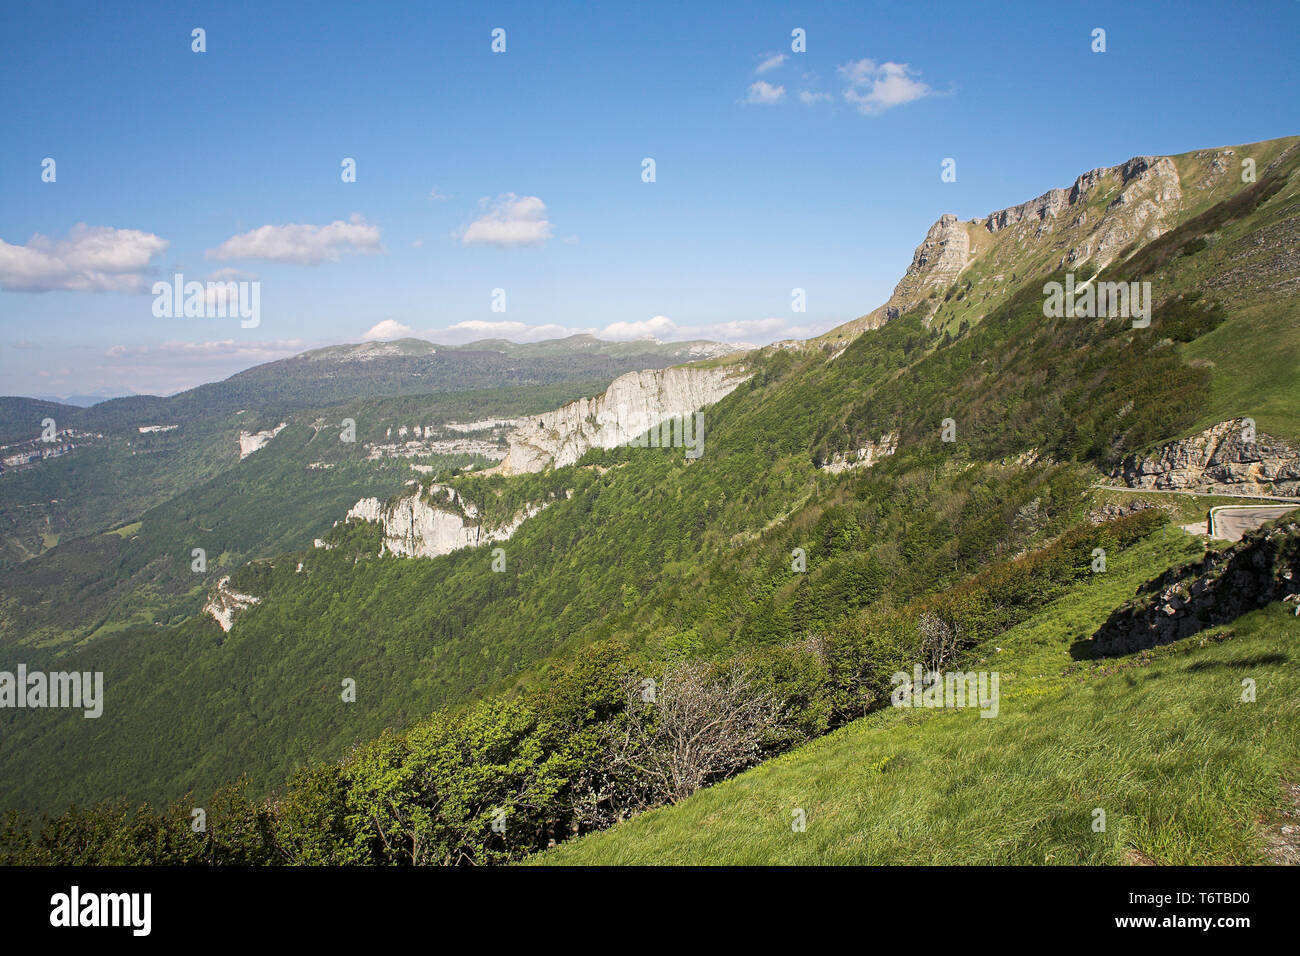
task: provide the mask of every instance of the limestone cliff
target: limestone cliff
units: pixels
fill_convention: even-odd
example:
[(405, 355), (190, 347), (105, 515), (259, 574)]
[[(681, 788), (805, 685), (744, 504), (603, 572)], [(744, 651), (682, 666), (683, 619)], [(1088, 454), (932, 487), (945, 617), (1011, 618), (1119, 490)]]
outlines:
[(1292, 497), (1300, 495), (1300, 453), (1283, 442), (1252, 433), (1254, 428), (1246, 419), (1233, 419), (1216, 425), (1195, 436), (1166, 444), (1151, 455), (1132, 454), (1123, 460), (1113, 476), (1132, 488), (1179, 489), (1210, 493), (1230, 493)]
[(213, 589), (203, 609), (203, 613), (210, 615), (216, 620), (224, 632), (230, 632), (236, 614), (260, 602), (258, 597), (233, 591), (229, 586), (230, 576), (223, 576)]
[(1171, 158), (1139, 156), (1117, 166), (1094, 169), (1077, 177), (1071, 188), (1055, 188), (1034, 199), (964, 223), (951, 214), (944, 216), (931, 228), (887, 306), (886, 317), (891, 318), (914, 307), (933, 292), (944, 293), (977, 257), (1025, 276), (1047, 272), (1076, 262), (1087, 263), (1090, 276), (1132, 243), (1153, 240), (1176, 225), (1182, 194), (1178, 172)]
[(959, 222), (955, 215), (945, 213), (929, 230), (925, 239), (915, 250), (912, 261), (883, 311), (882, 319), (892, 319), (909, 310), (925, 298), (932, 289), (946, 290), (965, 269), (971, 260), (971, 231), (966, 223)]
[(529, 504), (504, 524), (490, 525), (483, 521), (475, 505), (459, 496), (453, 488), (434, 484), (427, 491), (417, 488), (387, 504), (372, 497), (360, 499), (347, 514), (347, 518), (375, 522), (381, 526), (384, 538), (381, 551), (407, 557), (436, 557), (461, 549), (509, 539), (524, 521), (540, 512), (547, 503)]
[(262, 448), (284, 428), (287, 423), (281, 422), (276, 427), (257, 432), (239, 431), (240, 461)]
[(612, 448), (624, 444), (667, 420), (690, 414), (725, 397), (749, 377), (737, 367), (710, 368), (672, 367), (625, 374), (614, 380), (602, 395), (578, 400), (524, 422), (509, 435), (509, 451), (499, 468), (503, 474), (538, 472), (546, 468), (570, 466), (591, 448)]
[(840, 453), (833, 456), (822, 468), (831, 473), (839, 473), (860, 468), (869, 468), (882, 458), (892, 456), (897, 448), (899, 436), (895, 430), (882, 435), (878, 442), (869, 441), (852, 453)]

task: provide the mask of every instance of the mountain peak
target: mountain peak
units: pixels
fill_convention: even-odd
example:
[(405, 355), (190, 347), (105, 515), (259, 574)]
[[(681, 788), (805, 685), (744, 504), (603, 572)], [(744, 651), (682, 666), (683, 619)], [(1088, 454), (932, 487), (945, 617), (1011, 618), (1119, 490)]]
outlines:
[(842, 343), (928, 302), (930, 316), (953, 298), (965, 303), (956, 310), (974, 322), (1024, 281), (1074, 264), (1091, 275), (1121, 256), (1155, 239), (1228, 196), (1242, 185), (1243, 162), (1253, 160), (1260, 176), (1298, 146), (1296, 137), (1231, 147), (1201, 150), (1170, 156), (1138, 155), (1116, 165), (1097, 167), (1077, 176), (1071, 186), (1051, 189), (1035, 198), (968, 221), (946, 212), (930, 228), (888, 301), (868, 314), (829, 331), (820, 340)]

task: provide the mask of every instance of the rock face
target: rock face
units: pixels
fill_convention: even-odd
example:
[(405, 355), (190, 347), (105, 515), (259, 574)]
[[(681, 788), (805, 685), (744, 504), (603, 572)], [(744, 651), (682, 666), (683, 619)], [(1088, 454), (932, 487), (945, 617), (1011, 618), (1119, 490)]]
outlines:
[(822, 466), (824, 470), (836, 474), (849, 470), (861, 468), (869, 468), (881, 458), (893, 455), (897, 448), (899, 436), (897, 432), (890, 432), (881, 436), (878, 442), (869, 441), (855, 452), (850, 454), (840, 453), (833, 456), (831, 460)]
[(256, 432), (250, 432), (241, 430), (239, 434), (240, 461), (262, 448), (284, 428), (287, 423), (281, 422), (274, 428)]
[(1285, 522), (1273, 528), (1250, 532), (1241, 542), (1222, 552), (1211, 552), (1199, 563), (1170, 571), (1152, 583), (1145, 592), (1116, 611), (1092, 638), (1092, 651), (1098, 656), (1124, 654), (1176, 641), (1209, 627), (1230, 622), (1239, 616), (1275, 601), (1295, 602), (1300, 594), (1300, 523)]
[[(1108, 181), (1117, 180), (1120, 192), (1109, 203), (1086, 240), (1066, 254), (1066, 261), (1117, 252), (1138, 237), (1155, 238), (1172, 227), (1171, 214), (1176, 211), (1183, 194), (1174, 162), (1167, 157), (1133, 157), (1120, 166), (1095, 169), (1080, 175), (1070, 189), (1054, 189), (1032, 201), (989, 214), (983, 225), (992, 234), (1022, 223), (1049, 223), (1085, 202), (1096, 187)], [(1086, 214), (1081, 213), (1069, 225), (1086, 228), (1088, 221)]]
[(535, 418), (530, 418), (509, 436), (510, 448), (499, 469), (505, 474), (529, 473), (571, 465), (592, 448), (615, 448), (668, 420), (690, 414), (725, 397), (750, 376), (733, 367), (713, 368), (674, 367), (628, 373), (614, 380), (603, 395), (578, 400)]
[(480, 518), (478, 509), (451, 488), (434, 484), (426, 494), (418, 488), (386, 505), (374, 497), (362, 498), (347, 514), (347, 518), (378, 523), (382, 527), (384, 539), (381, 551), (407, 557), (437, 557), (461, 549), (509, 539), (524, 521), (540, 512), (547, 503), (528, 505), (505, 524), (489, 528)]
[(890, 320), (911, 309), (933, 289), (946, 290), (970, 262), (971, 239), (965, 224), (952, 214), (944, 214), (928, 231), (925, 239), (915, 250), (912, 261), (895, 289), (885, 317)]
[[(1072, 187), (1053, 189), (1036, 198), (966, 223), (947, 213), (931, 227), (887, 304), (859, 321), (859, 330), (874, 328), (914, 308), (935, 293), (945, 293), (971, 264), (981, 260), (993, 283), (1012, 288), (1004, 277), (1013, 273), (1023, 278), (1085, 261), (1090, 276), (1136, 240), (1152, 241), (1178, 224), (1183, 195), (1177, 168), (1169, 157), (1138, 156), (1118, 166), (1097, 168), (1077, 177)], [(1103, 209), (1094, 208), (1103, 197), (1110, 197)]]
[(1259, 434), (1248, 442), (1252, 429), (1246, 419), (1233, 419), (1216, 425), (1196, 436), (1167, 444), (1152, 456), (1129, 455), (1113, 475), (1131, 488), (1180, 489), (1202, 492), (1231, 493), (1293, 497), (1300, 494), (1300, 453), (1283, 442)]
[(1092, 271), (1096, 271), (1116, 257), (1122, 250), (1136, 240), (1151, 241), (1174, 227), (1182, 198), (1182, 192), (1178, 174), (1173, 162), (1167, 157), (1137, 157), (1118, 167), (1094, 171), (1077, 180), (1069, 201), (1072, 206), (1080, 200), (1076, 197), (1085, 178), (1099, 174), (1117, 176), (1122, 184), (1119, 194), (1109, 202), (1095, 229), (1070, 249), (1062, 259), (1061, 265), (1091, 259)]
[(228, 633), (232, 628), (236, 614), (260, 602), (260, 598), (234, 591), (229, 586), (229, 576), (225, 576), (220, 579), (210, 595), (208, 601), (203, 608), (203, 613), (211, 615), (221, 627), (223, 631)]

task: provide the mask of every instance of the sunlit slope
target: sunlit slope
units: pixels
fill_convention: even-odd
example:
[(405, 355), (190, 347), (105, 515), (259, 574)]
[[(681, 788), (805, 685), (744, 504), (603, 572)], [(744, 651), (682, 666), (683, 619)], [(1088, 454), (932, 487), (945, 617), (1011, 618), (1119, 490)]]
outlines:
[[(1289, 182), (1278, 208), (1290, 208), (1297, 190), (1293, 173), (1300, 158), (1300, 137), (1293, 136), (1247, 144), (1195, 150), (1167, 157), (1141, 157), (1081, 174), (1075, 181), (1019, 205), (968, 220), (949, 215), (941, 218), (918, 248), (912, 262), (888, 302), (868, 314), (829, 331), (812, 342), (839, 348), (862, 332), (923, 304), (929, 325), (951, 331), (975, 324), (1004, 303), (1025, 282), (1040, 280), (1059, 269), (1074, 269), (1082, 281), (1104, 266), (1124, 260), (1160, 236), (1187, 223), (1275, 172)], [(1216, 235), (1211, 228), (1203, 230), (1210, 246), (1224, 241), (1219, 253), (1197, 261), (1223, 273), (1220, 288), (1250, 282), (1253, 268), (1246, 260), (1259, 258), (1260, 248), (1239, 242), (1241, 235)], [(1287, 228), (1294, 249), (1296, 230), (1293, 222)], [(1166, 290), (1156, 288), (1157, 300), (1165, 298)]]
[[(0, 747), (0, 766), (12, 780), (35, 780), (20, 793), (0, 791), (10, 804), (49, 807), (106, 793), (156, 799), (208, 789), (246, 773), (260, 792), (270, 792), (301, 762), (334, 759), (388, 727), (405, 728), (435, 710), (538, 684), (553, 663), (594, 642), (617, 638), (653, 660), (672, 654), (726, 658), (771, 645), (795, 646), (867, 608), (945, 591), (997, 560), (1036, 549), (1081, 521), (1098, 501), (1087, 493), (1125, 455), (1185, 433), (1217, 415), (1216, 367), (1188, 357), (1207, 338), (1227, 336), (1263, 357), (1280, 337), (1255, 310), (1267, 309), (1267, 283), (1227, 297), (1198, 290), (1191, 269), (1172, 278), (1189, 286), (1157, 299), (1150, 327), (1134, 329), (1126, 318), (1044, 317), (1041, 279), (1029, 281), (977, 323), (955, 334), (928, 325), (921, 305), (838, 350), (762, 350), (743, 359), (752, 377), (705, 413), (705, 454), (692, 461), (678, 449), (625, 448), (591, 452), (575, 467), (519, 477), (464, 475), (448, 479), (465, 499), (508, 517), (530, 502), (550, 502), (509, 539), (507, 572), (494, 573), (489, 546), (430, 559), (379, 557), (376, 531), (329, 551), (307, 547), (229, 571), (233, 588), (261, 598), (226, 635), (209, 622), (134, 629), (97, 640), (75, 660), (114, 670), (115, 710), (94, 729), (28, 722), (25, 738)], [(1204, 213), (1194, 230), (1177, 227), (1113, 267), (1141, 281), (1227, 248), (1197, 241), (1207, 223), (1247, 244), (1293, 201), (1294, 169), (1281, 165)], [(1269, 404), (1295, 401), (1270, 361), (1242, 362), (1234, 385), (1245, 399), (1231, 412), (1264, 420)], [(897, 449), (866, 467), (839, 472), (828, 467), (893, 434)], [(188, 738), (199, 727), (210, 743), (196, 764), (181, 746), (152, 747), (168, 734)], [(356, 708), (337, 707), (339, 681), (346, 675), (366, 691)], [(795, 548), (807, 554), (807, 573), (790, 571)], [(941, 441), (943, 420), (954, 422), (956, 442)]]
[[(1141, 581), (1200, 549), (1173, 529), (1131, 551), (1028, 621), (971, 652), (964, 666), (1002, 674), (999, 716), (981, 719), (978, 710), (885, 710), (692, 797), (534, 857), (540, 864), (1230, 864), (1278, 862), (1281, 810), (1295, 811), (1284, 789), (1300, 769), (1300, 620), (1279, 603), (1155, 652), (1101, 661), (1074, 661), (1070, 649), (1079, 638), (1094, 631)], [(1255, 681), (1256, 701), (1242, 702), (1244, 678)], [(806, 830), (794, 830), (795, 810), (804, 811)], [(1105, 812), (1105, 831), (1094, 830), (1097, 809)]]

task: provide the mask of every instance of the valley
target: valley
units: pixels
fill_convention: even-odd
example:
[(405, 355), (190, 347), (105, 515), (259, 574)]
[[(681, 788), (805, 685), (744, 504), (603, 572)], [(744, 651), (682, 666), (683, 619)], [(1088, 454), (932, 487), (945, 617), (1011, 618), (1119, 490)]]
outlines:
[[(1136, 158), (980, 219), (939, 218), (886, 304), (821, 336), (738, 352), (722, 345), (570, 342), (449, 349), (410, 339), (312, 351), (170, 399), (122, 399), (73, 414), (74, 427), (103, 428), (105, 443), (0, 479), (10, 558), (0, 575), (0, 668), (21, 662), (105, 674), (103, 717), (0, 712), (0, 805), (32, 815), (0, 844), (12, 860), (62, 861), (83, 828), (112, 830), (93, 862), (426, 863), (808, 863), (1252, 863), (1279, 852), (1271, 821), (1288, 811), (1282, 780), (1296, 768), (1295, 595), (1300, 593), (1295, 499), (1300, 478), (1300, 318), (1288, 249), (1300, 239), (1300, 138)], [(997, 714), (890, 707), (891, 678), (925, 663), (999, 675)], [(1046, 307), (1074, 278), (1151, 290), (1140, 315)], [(87, 488), (84, 523), (67, 510), (41, 516), (61, 537), (43, 553), (31, 543), (39, 523), (17, 505)], [(1240, 495), (1256, 502), (1219, 541), (1193, 528)], [(699, 447), (644, 438), (684, 415), (705, 424)], [(210, 837), (190, 845), (177, 835), (192, 805), (212, 806)], [(1243, 568), (1265, 569), (1239, 603), (1224, 596)], [(708, 758), (682, 755), (677, 740), (709, 739)], [(1234, 174), (1242, 156), (1257, 161), (1256, 182)], [(1260, 688), (1251, 710), (1240, 697), (1243, 677)], [(1096, 807), (1113, 821), (1104, 832), (1088, 827)], [(34, 406), (13, 404), (0, 422), (16, 422)]]

